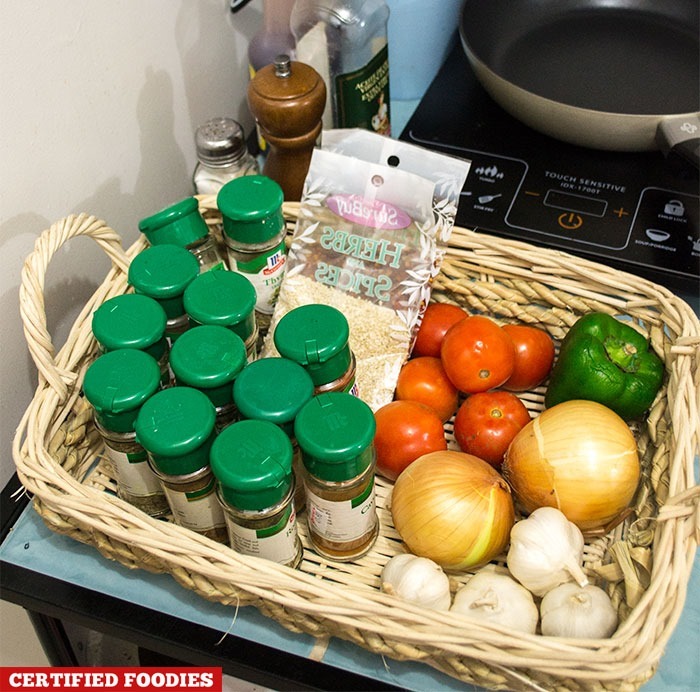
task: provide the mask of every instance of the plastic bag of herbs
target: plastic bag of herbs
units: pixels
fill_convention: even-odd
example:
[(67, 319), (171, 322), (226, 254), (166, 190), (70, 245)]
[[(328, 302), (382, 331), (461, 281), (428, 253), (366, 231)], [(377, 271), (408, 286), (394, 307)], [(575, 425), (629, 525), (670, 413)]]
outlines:
[(277, 355), (273, 338), (275, 327), (284, 314), (301, 305), (320, 303), (338, 308), (348, 320), (350, 347), (356, 359), (356, 392), (374, 411), (392, 400), (399, 371), (409, 355), (420, 321), (430, 298), (431, 279), (438, 273), (453, 226), (460, 193), (471, 163), (360, 129), (323, 131), (321, 147), (314, 150), (304, 186), (298, 218), (290, 248), (285, 275), (262, 355)]

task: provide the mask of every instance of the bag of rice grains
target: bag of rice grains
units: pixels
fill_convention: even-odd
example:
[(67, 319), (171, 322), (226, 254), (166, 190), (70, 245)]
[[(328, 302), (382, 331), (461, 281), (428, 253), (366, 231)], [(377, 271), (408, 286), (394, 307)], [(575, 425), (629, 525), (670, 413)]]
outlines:
[(284, 278), (263, 353), (274, 356), (273, 328), (285, 313), (301, 305), (319, 303), (334, 306), (346, 316), (350, 329), (350, 345), (357, 362), (356, 384), (358, 395), (375, 410), (392, 400), (399, 371), (407, 359), (421, 319), (430, 297), (431, 280), (438, 272), (453, 225), (460, 193), (471, 163), (363, 130), (324, 130), (322, 147), (314, 150), (307, 175)]

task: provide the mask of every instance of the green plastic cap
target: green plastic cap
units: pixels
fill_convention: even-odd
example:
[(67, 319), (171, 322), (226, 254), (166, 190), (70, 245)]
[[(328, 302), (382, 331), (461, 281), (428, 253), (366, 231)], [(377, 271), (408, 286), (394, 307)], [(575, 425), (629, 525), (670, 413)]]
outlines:
[(328, 392), (316, 396), (305, 405), (296, 417), (294, 429), (297, 440), (301, 449), (304, 465), (310, 474), (325, 481), (340, 482), (352, 479), (362, 474), (375, 461), (375, 453), (373, 441), (376, 427), (374, 415), (369, 406), (359, 398), (343, 392)]
[(233, 402), (232, 386), (236, 376), (243, 370), (247, 357), (245, 344), (239, 336), (225, 327), (207, 325), (195, 327), (185, 332), (173, 343), (170, 355), (170, 364), (178, 384), (190, 386), (198, 389), (208, 396), (214, 406), (224, 406)]
[(238, 243), (260, 244), (272, 239), (281, 233), (285, 226), (282, 208), (284, 194), (281, 186), (269, 177), (259, 175), (238, 177), (226, 183), (217, 193), (217, 205), (222, 215), (224, 233)]
[(88, 368), (84, 377), (83, 390), (86, 398), (94, 408), (96, 419), (105, 429), (115, 432), (133, 432), (135, 428), (135, 421), (141, 407), (159, 390), (161, 375), (159, 365), (153, 357), (143, 351), (131, 349), (118, 349), (106, 353), (98, 357)]
[(295, 308), (281, 318), (275, 329), (273, 337), (275, 345), (280, 354), (304, 366), (316, 386), (324, 385), (341, 377), (349, 368), (352, 356), (349, 344), (349, 325), (344, 315), (334, 307), (320, 304), (311, 304)]
[(246, 510), (263, 510), (279, 504), (289, 492), (292, 480), (292, 446), (288, 437), (279, 427), (267, 421), (245, 420), (231, 424), (218, 435), (211, 448), (210, 460), (212, 471), (219, 482), (221, 495), (225, 501), (234, 507)]
[(134, 257), (129, 267), (128, 280), (137, 293), (144, 294), (158, 301), (165, 311), (168, 319), (180, 317), (184, 314), (183, 295), (187, 287), (199, 274), (200, 267), (197, 258), (187, 250), (175, 245), (167, 244), (148, 247)]
[(140, 231), (144, 233), (151, 245), (174, 244), (184, 248), (206, 237), (209, 233), (207, 224), (199, 212), (198, 201), (193, 197), (189, 197), (175, 204), (165, 208), (153, 215), (143, 219), (138, 224)]
[(247, 365), (236, 379), (233, 388), (233, 398), (240, 413), (244, 418), (270, 421), (278, 425), (289, 435), (293, 435), (293, 423), (300, 410), (313, 396), (314, 386), (310, 376), (302, 366), (286, 358), (270, 357), (258, 359)]
[(105, 352), (123, 348), (143, 350), (157, 359), (161, 358), (167, 347), (165, 336), (167, 317), (161, 305), (154, 299), (148, 296), (139, 294), (124, 294), (108, 299), (93, 313), (91, 326), (93, 334)]
[(208, 465), (210, 448), (214, 437), (215, 409), (208, 397), (197, 389), (183, 386), (175, 386), (157, 392), (143, 405), (136, 419), (135, 427), (137, 440), (148, 452), (157, 469), (165, 475), (185, 475), (193, 473)]
[(189, 284), (184, 294), (184, 307), (192, 323), (204, 325), (217, 325), (229, 328), (245, 341), (252, 335), (255, 329), (255, 317), (256, 291), (250, 280), (241, 273), (229, 271), (209, 271), (199, 275)]

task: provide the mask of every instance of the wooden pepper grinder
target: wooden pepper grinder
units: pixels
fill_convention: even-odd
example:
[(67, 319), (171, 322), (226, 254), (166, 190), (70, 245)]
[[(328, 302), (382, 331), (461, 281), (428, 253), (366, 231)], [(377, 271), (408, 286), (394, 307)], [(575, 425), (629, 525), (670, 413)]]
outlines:
[(326, 87), (320, 75), (310, 65), (290, 60), (288, 55), (279, 55), (273, 63), (260, 69), (248, 85), (248, 103), (260, 129), (260, 133), (268, 145), (268, 152), (263, 169), (263, 174), (275, 180), (281, 187), (286, 201), (299, 201), (313, 150), (322, 128), (321, 120), (326, 100)]

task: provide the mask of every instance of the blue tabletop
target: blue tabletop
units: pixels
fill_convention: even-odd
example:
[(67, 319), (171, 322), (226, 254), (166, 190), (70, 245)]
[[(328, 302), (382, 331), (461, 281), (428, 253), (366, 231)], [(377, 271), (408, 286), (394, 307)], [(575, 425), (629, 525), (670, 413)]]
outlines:
[[(29, 505), (22, 514), (0, 549), (0, 559), (6, 562), (191, 622), (209, 627), (224, 634), (228, 633), (304, 657), (310, 657), (316, 641), (310, 636), (296, 634), (288, 631), (250, 606), (239, 609), (208, 601), (181, 586), (168, 575), (157, 575), (141, 570), (131, 570), (101, 556), (94, 548), (50, 531)], [(641, 688), (645, 692), (697, 692), (700, 686), (700, 557), (696, 555), (685, 608), (655, 676)], [(325, 664), (373, 678), (406, 690), (421, 692), (428, 690), (480, 690), (447, 676), (420, 662), (394, 661), (371, 653), (351, 643), (332, 638), (321, 659)]]

